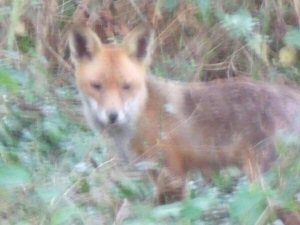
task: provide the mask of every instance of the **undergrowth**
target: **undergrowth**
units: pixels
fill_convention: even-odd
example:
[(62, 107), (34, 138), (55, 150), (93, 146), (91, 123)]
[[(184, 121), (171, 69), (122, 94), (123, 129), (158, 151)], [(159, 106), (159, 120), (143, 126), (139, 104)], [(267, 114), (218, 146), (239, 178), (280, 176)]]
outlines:
[[(215, 177), (213, 185), (204, 184), (200, 174), (192, 174), (189, 184), (190, 198), (183, 202), (162, 206), (155, 206), (153, 198), (154, 192), (151, 182), (146, 178), (118, 166), (113, 154), (107, 147), (99, 134), (93, 133), (86, 125), (81, 112), (81, 106), (73, 76), (66, 45), (67, 33), (72, 23), (84, 23), (96, 29), (103, 42), (118, 41), (135, 25), (145, 21), (151, 23), (157, 34), (157, 45), (153, 67), (154, 74), (172, 79), (205, 81), (218, 78), (226, 78), (236, 76), (246, 76), (261, 80), (289, 85), (297, 87), (300, 81), (299, 72), (300, 2), (284, 0), (273, 1), (219, 0), (191, 0), (183, 1), (163, 0), (147, 1), (121, 0), (83, 1), (61, 0), (5, 0), (0, 3), (0, 197), (0, 224), (50, 224), (54, 225), (67, 224), (131, 224), (176, 224), (180, 225), (201, 224), (259, 224), (260, 219), (268, 209), (269, 198), (282, 203), (289, 211), (297, 210), (298, 206), (300, 183), (299, 178), (300, 168), (298, 140), (283, 139), (278, 148), (283, 163), (265, 178), (264, 185), (256, 186), (248, 184), (245, 178), (235, 179), (241, 175), (234, 167)], [(270, 221), (275, 220), (274, 215), (269, 215)]]

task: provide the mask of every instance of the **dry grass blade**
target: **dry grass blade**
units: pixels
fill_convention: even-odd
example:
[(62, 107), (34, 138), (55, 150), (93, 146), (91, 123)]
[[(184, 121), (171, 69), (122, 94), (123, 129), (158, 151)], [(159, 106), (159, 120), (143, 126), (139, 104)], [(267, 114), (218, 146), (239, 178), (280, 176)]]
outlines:
[(114, 224), (112, 225), (120, 225), (127, 219), (132, 215), (131, 203), (126, 199), (124, 199), (122, 204), (117, 213)]

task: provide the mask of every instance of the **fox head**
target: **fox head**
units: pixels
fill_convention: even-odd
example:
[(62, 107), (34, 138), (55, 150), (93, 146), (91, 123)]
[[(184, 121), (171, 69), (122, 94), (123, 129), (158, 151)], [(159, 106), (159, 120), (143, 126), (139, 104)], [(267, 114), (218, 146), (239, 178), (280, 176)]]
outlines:
[(99, 123), (102, 127), (121, 126), (134, 122), (144, 105), (147, 97), (146, 76), (148, 68), (150, 64), (153, 44), (154, 40), (154, 35), (152, 31), (148, 29), (137, 28), (128, 34), (120, 45), (109, 45), (103, 44), (97, 35), (91, 30), (87, 28), (72, 29), (74, 30), (70, 34), (69, 43), (71, 59), (75, 66), (75, 75), (78, 87), (82, 95), (84, 103), (88, 109), (90, 115), (87, 116), (93, 116), (93, 121)]

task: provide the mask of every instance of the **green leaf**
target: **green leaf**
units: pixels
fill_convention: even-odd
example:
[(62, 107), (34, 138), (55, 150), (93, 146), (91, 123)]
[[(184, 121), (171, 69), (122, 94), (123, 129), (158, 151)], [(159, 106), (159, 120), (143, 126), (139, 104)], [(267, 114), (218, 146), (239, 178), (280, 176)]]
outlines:
[(79, 193), (86, 193), (90, 192), (90, 185), (87, 179), (86, 178), (82, 178), (78, 181), (77, 186), (77, 188)]
[(210, 209), (211, 207), (216, 205), (217, 203), (218, 205), (217, 195), (217, 191), (216, 193), (215, 189), (213, 189), (206, 192), (202, 195), (198, 197), (184, 202), (182, 206), (181, 216), (193, 220), (197, 219), (202, 215), (202, 211), (203, 212)]
[(18, 92), (19, 86), (18, 82), (16, 80), (12, 79), (12, 75), (10, 71), (3, 68), (0, 68), (0, 88), (1, 86), (14, 93)]
[(174, 203), (172, 204), (164, 205), (157, 207), (153, 210), (153, 216), (158, 219), (160, 219), (165, 218), (170, 216), (177, 217), (179, 216), (182, 208), (182, 205), (179, 203)]
[(257, 19), (253, 18), (249, 12), (245, 9), (241, 9), (236, 12), (237, 13), (231, 14), (224, 14), (221, 23), (222, 21), (222, 26), (226, 29), (230, 31), (231, 35), (238, 38), (243, 37), (243, 38), (247, 38), (252, 35), (252, 34), (257, 23)]
[(22, 52), (27, 53), (34, 48), (34, 42), (31, 37), (27, 36), (23, 36), (25, 37), (18, 37), (18, 40), (17, 38), (19, 45), (19, 47)]
[(178, 5), (179, 4), (179, 0), (162, 0), (161, 3), (162, 9), (168, 12), (173, 12)]
[(78, 208), (72, 207), (63, 207), (65, 208), (60, 208), (60, 209), (56, 211), (52, 217), (51, 221), (51, 225), (58, 225), (73, 224), (72, 221), (74, 221), (77, 217), (77, 219), (80, 218), (80, 211)]
[(213, 189), (212, 191), (206, 192), (205, 195), (189, 200), (182, 202), (178, 202), (166, 205), (156, 207), (153, 211), (153, 217), (160, 220), (165, 219), (170, 217), (183, 218), (190, 220), (195, 220), (200, 218), (198, 217), (201, 217), (202, 212), (209, 209), (212, 205), (216, 205), (217, 201), (217, 194)]
[(228, 192), (232, 191), (233, 185), (233, 181), (231, 177), (229, 176), (225, 176), (221, 174), (220, 174), (213, 176), (213, 183), (223, 191)]
[(236, 219), (242, 223), (240, 224), (247, 225), (253, 225), (258, 220), (260, 216), (263, 212), (266, 207), (266, 195), (263, 191), (258, 188), (254, 187), (250, 188), (247, 186), (240, 188), (234, 198), (230, 206), (230, 214), (232, 218)]
[(16, 224), (17, 225), (30, 225), (30, 223), (25, 221), (21, 221)]
[(45, 121), (44, 124), (44, 130), (45, 134), (51, 143), (55, 144), (59, 143), (63, 136), (63, 133), (59, 126), (58, 126), (59, 124), (52, 123), (52, 121)]
[(26, 169), (19, 166), (6, 165), (4, 166), (0, 166), (0, 186), (3, 186), (8, 188), (12, 188), (24, 185), (28, 185), (31, 181), (31, 177), (29, 173)]
[(53, 187), (41, 188), (37, 189), (37, 194), (44, 202), (48, 203), (52, 201), (54, 199), (60, 196), (61, 196), (62, 192), (62, 191), (57, 188), (52, 186)]
[(139, 192), (139, 187), (136, 182), (130, 181), (123, 181), (119, 183), (118, 190), (117, 190), (119, 195), (123, 198), (127, 198), (130, 199), (136, 196)]
[(211, 0), (196, 0), (196, 4), (198, 8), (201, 15), (201, 19), (203, 20), (205, 24), (209, 24), (210, 23), (212, 19), (212, 15), (213, 3)]
[(246, 36), (248, 46), (262, 59), (267, 63), (268, 63), (268, 49), (269, 37), (265, 35), (258, 34), (254, 34), (247, 37)]
[(293, 29), (289, 31), (285, 34), (284, 41), (286, 45), (294, 47), (300, 49), (300, 41), (299, 43), (300, 37), (300, 29)]

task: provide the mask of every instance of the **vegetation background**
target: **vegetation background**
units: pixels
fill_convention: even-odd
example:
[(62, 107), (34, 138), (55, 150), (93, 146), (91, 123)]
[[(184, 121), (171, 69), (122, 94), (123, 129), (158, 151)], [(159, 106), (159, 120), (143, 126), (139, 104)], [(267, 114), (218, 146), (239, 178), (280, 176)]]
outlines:
[(281, 159), (277, 167), (266, 176), (260, 185), (249, 185), (244, 177), (233, 167), (217, 175), (211, 185), (203, 183), (200, 173), (191, 175), (189, 184), (190, 198), (184, 202), (161, 206), (153, 204), (153, 187), (147, 178), (119, 167), (100, 136), (90, 131), (81, 114), (81, 105), (72, 73), (73, 69), (68, 58), (67, 35), (72, 23), (83, 24), (96, 30), (103, 42), (118, 42), (134, 26), (143, 22), (149, 22), (157, 33), (153, 71), (157, 76), (185, 80), (206, 80), (243, 76), (298, 87), (300, 80), (299, 65), (300, 35), (300, 0), (152, 0), (10, 0), (0, 0), (0, 208), (0, 224), (30, 225), (35, 224), (63, 225), (67, 224), (104, 225), (111, 224), (150, 225), (159, 224), (198, 225), (243, 224), (247, 225), (282, 224), (270, 210), (272, 202), (278, 202), (291, 211), (297, 210), (300, 197), (300, 173), (299, 146), (297, 137), (287, 137), (279, 144), (278, 149)]

